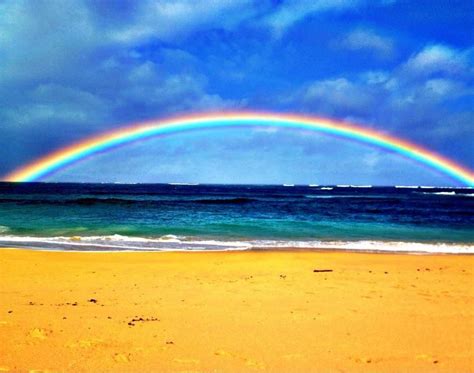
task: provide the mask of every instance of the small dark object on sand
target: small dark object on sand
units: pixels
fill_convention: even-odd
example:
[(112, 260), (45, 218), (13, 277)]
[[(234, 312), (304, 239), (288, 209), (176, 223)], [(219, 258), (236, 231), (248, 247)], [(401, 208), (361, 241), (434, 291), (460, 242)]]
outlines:
[(313, 272), (316, 273), (329, 272), (333, 272), (333, 270), (331, 269), (314, 269)]
[(92, 298), (88, 300), (88, 302), (95, 303), (97, 303), (97, 300), (93, 298)]
[(131, 321), (127, 323), (130, 326), (135, 326), (135, 323), (138, 322), (145, 322), (156, 321), (160, 321), (159, 319), (154, 317), (146, 318), (140, 317), (139, 319), (136, 315)]

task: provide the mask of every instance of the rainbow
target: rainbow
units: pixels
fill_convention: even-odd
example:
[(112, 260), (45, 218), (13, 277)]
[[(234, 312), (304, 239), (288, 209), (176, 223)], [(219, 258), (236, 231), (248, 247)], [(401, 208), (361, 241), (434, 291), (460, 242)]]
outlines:
[(349, 123), (330, 120), (323, 118), (285, 114), (257, 113), (238, 113), (225, 113), (193, 115), (164, 120), (160, 119), (135, 124), (83, 140), (58, 150), (15, 170), (4, 177), (4, 181), (23, 182), (38, 181), (82, 159), (135, 141), (147, 139), (155, 136), (171, 134), (194, 130), (233, 127), (274, 127), (300, 129), (316, 131), (325, 134), (333, 135), (376, 146), (387, 151), (397, 153), (443, 173), (460, 182), (469, 186), (474, 186), (474, 172), (436, 153), (423, 148), (410, 142)]

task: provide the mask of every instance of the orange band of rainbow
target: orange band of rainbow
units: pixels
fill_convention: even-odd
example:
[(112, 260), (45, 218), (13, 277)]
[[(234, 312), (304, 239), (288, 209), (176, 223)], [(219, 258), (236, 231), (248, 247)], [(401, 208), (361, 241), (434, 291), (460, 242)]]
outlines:
[(170, 134), (193, 130), (230, 127), (275, 127), (304, 129), (342, 137), (373, 145), (402, 155), (441, 172), (462, 183), (469, 186), (474, 186), (474, 172), (436, 153), (423, 148), (410, 142), (351, 124), (322, 118), (295, 115), (262, 113), (221, 113), (219, 114), (206, 114), (181, 117), (165, 120), (160, 119), (132, 125), (95, 136), (76, 143), (58, 150), (20, 168), (5, 176), (3, 180), (18, 182), (37, 181), (74, 163), (86, 157), (135, 141), (161, 135)]

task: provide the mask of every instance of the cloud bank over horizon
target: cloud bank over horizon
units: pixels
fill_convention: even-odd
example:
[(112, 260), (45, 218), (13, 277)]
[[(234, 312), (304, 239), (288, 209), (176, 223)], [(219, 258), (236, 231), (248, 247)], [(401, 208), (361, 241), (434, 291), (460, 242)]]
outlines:
[[(474, 118), (473, 37), (467, 17), (473, 18), (473, 8), (469, 1), (435, 2), (320, 0), (310, 1), (266, 1), (232, 0), (194, 2), (185, 0), (169, 1), (19, 1), (7, 0), (0, 3), (0, 117), (2, 132), (0, 140), (0, 174), (5, 174), (26, 163), (72, 142), (134, 122), (198, 112), (238, 110), (300, 113), (350, 121), (409, 140), (446, 156), (472, 169), (474, 165)], [(51, 177), (53, 181), (198, 182), (402, 184), (450, 184), (449, 179), (390, 154), (364, 146), (297, 131), (228, 130), (214, 133), (207, 132), (151, 140), (87, 160)]]

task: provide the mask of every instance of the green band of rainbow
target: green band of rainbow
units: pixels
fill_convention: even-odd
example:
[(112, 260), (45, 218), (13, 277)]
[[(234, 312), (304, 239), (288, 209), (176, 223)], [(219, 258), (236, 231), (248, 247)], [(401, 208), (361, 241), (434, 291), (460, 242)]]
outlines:
[(437, 170), (468, 186), (474, 186), (474, 172), (440, 155), (409, 142), (348, 123), (313, 117), (282, 114), (252, 113), (223, 113), (215, 114), (196, 115), (165, 120), (157, 120), (133, 125), (96, 136), (87, 139), (63, 148), (22, 167), (5, 176), (3, 180), (19, 182), (37, 181), (44, 177), (86, 157), (135, 141), (161, 135), (170, 134), (193, 130), (232, 127), (263, 126), (311, 130), (327, 134), (334, 135), (374, 145), (383, 149), (397, 153)]

